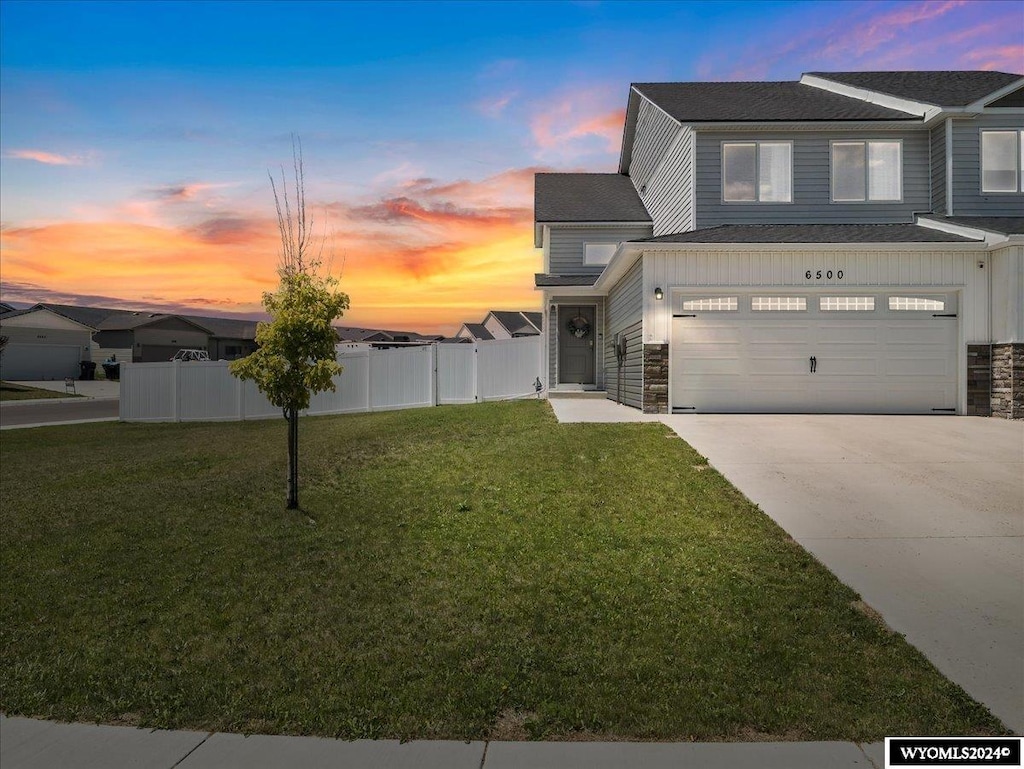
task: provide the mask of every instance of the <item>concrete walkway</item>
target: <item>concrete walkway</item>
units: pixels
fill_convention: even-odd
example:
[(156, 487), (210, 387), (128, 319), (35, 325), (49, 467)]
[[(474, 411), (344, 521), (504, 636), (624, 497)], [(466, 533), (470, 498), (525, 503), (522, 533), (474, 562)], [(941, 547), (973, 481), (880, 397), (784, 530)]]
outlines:
[(347, 769), (634, 769), (694, 769), (882, 769), (884, 745), (877, 743), (863, 746), (846, 742), (788, 743), (653, 743), (426, 741), (364, 740), (348, 741), (307, 737), (260, 736), (184, 731), (158, 731), (102, 725), (70, 724), (0, 716), (0, 765), (5, 769), (127, 769), (277, 769), (283, 767)]
[[(98, 399), (118, 399), (120, 392), (120, 382), (115, 380), (75, 380), (74, 384), (76, 395)], [(42, 380), (38, 381), (19, 381), (14, 384), (61, 393), (67, 392), (64, 380)]]

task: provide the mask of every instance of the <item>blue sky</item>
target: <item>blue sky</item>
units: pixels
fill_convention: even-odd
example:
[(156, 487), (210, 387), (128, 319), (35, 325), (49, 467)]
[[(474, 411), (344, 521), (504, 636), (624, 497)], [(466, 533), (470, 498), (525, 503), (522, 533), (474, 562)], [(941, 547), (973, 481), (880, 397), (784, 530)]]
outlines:
[(630, 81), (797, 79), (803, 71), (873, 69), (1024, 69), (1024, 13), (1020, 3), (952, 0), (905, 2), (610, 3), (53, 3), (6, 0), (0, 7), (0, 154), (3, 272), (0, 291), (6, 301), (54, 300), (243, 313), (258, 311), (260, 292), (273, 286), (276, 245), (267, 172), (290, 163), (290, 134), (302, 136), (310, 197), (319, 220), (335, 232), (337, 262), (353, 302), (347, 322), (449, 331), (493, 308), (533, 308), (539, 301), (531, 280), (541, 261), (531, 242), (532, 174), (536, 169), (614, 171)]

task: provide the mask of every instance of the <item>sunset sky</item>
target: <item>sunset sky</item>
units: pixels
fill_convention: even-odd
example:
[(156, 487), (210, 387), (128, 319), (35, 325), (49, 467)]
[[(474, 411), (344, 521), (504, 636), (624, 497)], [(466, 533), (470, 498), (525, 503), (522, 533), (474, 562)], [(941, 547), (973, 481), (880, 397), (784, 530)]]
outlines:
[(0, 7), (0, 299), (23, 304), (42, 301), (257, 316), (262, 291), (274, 288), (278, 240), (268, 173), (291, 168), (291, 134), (302, 137), (308, 201), (320, 232), (334, 232), (334, 267), (353, 303), (341, 324), (449, 333), (493, 309), (538, 309), (532, 278), (542, 261), (532, 244), (533, 173), (539, 170), (615, 171), (630, 81), (798, 79), (802, 71), (884, 69), (993, 69), (1024, 73), (1024, 11), (1020, 2), (945, 0), (909, 2), (605, 3), (54, 3), (5, 0)]

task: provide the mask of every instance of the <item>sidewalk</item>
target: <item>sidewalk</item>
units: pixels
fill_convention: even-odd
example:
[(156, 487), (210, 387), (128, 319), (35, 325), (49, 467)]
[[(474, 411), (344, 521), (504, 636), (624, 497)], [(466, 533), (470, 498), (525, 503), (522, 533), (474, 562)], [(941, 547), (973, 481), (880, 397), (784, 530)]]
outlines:
[[(77, 395), (95, 399), (118, 399), (120, 394), (120, 382), (116, 380), (76, 380), (74, 382), (75, 391)], [(67, 392), (64, 380), (19, 381), (14, 384), (61, 393)]]
[(158, 769), (264, 769), (288, 767), (347, 769), (612, 769), (640, 767), (658, 769), (881, 769), (884, 765), (882, 742), (862, 746), (851, 742), (767, 743), (520, 742), (355, 740), (349, 741), (311, 737), (268, 736), (156, 730), (85, 724), (65, 724), (0, 715), (0, 765), (5, 769), (119, 769), (126, 766)]

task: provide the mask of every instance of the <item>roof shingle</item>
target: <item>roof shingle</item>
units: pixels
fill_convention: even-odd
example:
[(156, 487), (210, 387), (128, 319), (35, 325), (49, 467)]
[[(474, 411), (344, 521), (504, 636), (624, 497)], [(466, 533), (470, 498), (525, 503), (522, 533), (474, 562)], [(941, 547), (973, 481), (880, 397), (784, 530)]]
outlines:
[(880, 71), (876, 72), (813, 72), (807, 74), (851, 86), (942, 107), (955, 107), (966, 106), (1024, 77), (1024, 75), (994, 71)]
[(629, 222), (648, 223), (652, 221), (630, 179), (626, 175), (601, 173), (536, 173), (535, 178), (535, 222)]
[(918, 120), (917, 116), (793, 81), (773, 82), (710, 82), (634, 83), (633, 87), (672, 117), (681, 122), (758, 122), (819, 121), (885, 121)]

